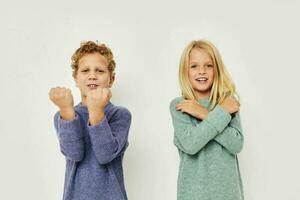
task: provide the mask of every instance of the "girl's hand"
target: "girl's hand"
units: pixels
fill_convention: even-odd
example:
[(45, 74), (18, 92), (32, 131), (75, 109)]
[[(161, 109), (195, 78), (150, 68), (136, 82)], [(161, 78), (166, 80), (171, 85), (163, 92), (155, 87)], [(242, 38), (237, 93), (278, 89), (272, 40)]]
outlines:
[(100, 87), (94, 90), (88, 91), (87, 94), (86, 101), (88, 109), (92, 111), (92, 110), (96, 110), (101, 109), (102, 111), (107, 104), (112, 96), (110, 89), (106, 88), (100, 88)]
[(176, 105), (176, 109), (182, 112), (188, 113), (189, 114), (195, 117), (195, 118), (202, 119), (202, 120), (206, 118), (208, 114), (208, 110), (197, 102), (196, 100), (183, 100), (183, 101), (179, 103)]
[(59, 107), (60, 110), (63, 110), (74, 109), (74, 103), (72, 94), (70, 89), (68, 89), (64, 87), (58, 87), (54, 88), (51, 88), (49, 92), (49, 97), (52, 102)]
[(227, 97), (229, 98), (226, 98), (223, 102), (219, 104), (225, 111), (231, 114), (239, 111), (240, 104), (236, 99), (232, 97)]

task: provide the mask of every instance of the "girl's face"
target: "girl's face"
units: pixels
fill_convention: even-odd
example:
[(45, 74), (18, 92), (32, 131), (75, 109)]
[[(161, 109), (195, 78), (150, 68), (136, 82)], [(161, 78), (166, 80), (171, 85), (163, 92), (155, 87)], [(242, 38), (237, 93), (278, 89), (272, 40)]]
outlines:
[(208, 97), (210, 94), (211, 89), (214, 79), (214, 68), (213, 63), (210, 56), (203, 50), (199, 48), (193, 48), (190, 53), (189, 59), (188, 70), (188, 77), (193, 89), (194, 89), (197, 99)]
[(80, 58), (78, 64), (78, 69), (77, 74), (75, 78), (76, 86), (80, 89), (81, 95), (82, 97), (86, 97), (87, 91), (92, 90), (93, 90), (99, 87), (103, 88), (107, 88), (111, 87), (114, 80), (114, 75), (113, 77), (108, 69), (108, 62), (106, 58), (100, 54), (98, 53), (93, 53), (91, 54), (87, 54)]

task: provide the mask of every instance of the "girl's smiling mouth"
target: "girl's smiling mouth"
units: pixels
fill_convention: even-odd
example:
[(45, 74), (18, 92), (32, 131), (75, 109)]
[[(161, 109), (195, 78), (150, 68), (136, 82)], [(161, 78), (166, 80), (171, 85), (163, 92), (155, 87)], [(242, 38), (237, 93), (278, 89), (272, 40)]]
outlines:
[(200, 78), (196, 78), (195, 80), (201, 83), (206, 83), (206, 82), (208, 79), (209, 78), (201, 77)]

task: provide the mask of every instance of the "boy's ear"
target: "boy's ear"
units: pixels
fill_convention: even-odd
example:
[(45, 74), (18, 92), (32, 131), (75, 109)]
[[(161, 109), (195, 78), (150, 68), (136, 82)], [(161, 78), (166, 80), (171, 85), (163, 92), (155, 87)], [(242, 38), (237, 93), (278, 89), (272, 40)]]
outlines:
[(114, 82), (115, 78), (115, 73), (112, 73), (110, 77), (109, 87), (111, 88)]
[(77, 80), (74, 74), (73, 76), (72, 76), (75, 82), (76, 87), (78, 87)]

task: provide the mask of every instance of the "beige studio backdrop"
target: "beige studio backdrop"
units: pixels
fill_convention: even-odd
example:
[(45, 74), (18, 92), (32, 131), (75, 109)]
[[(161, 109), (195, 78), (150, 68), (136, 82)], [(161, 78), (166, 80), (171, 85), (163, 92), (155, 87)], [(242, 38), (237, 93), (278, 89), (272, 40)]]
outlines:
[(51, 87), (64, 86), (72, 89), (76, 105), (80, 100), (80, 94), (71, 76), (70, 57), (82, 40), (97, 40), (108, 44), (114, 52), (117, 64), (116, 73), (116, 80), (112, 89), (113, 94), (112, 103), (127, 107), (131, 112), (133, 117), (129, 140), (130, 145), (125, 155), (124, 162), (125, 183), (130, 200), (176, 200), (176, 184), (179, 161), (177, 150), (173, 144), (173, 129), (169, 112), (169, 102), (180, 94), (177, 76), (180, 55), (187, 43), (194, 39), (206, 39), (212, 41), (220, 51), (225, 63), (235, 82), (241, 98), (241, 114), (246, 146), (238, 156), (247, 200), (293, 200), (300, 199), (300, 170), (299, 94), (299, 48), (300, 44), (299, 11), (300, 5), (299, 1), (151, 1), (87, 1), (79, 3), (72, 1), (10, 1), (1, 1), (0, 9), (1, 35), (0, 40), (1, 48), (1, 126), (0, 155), (1, 159), (0, 172), (0, 199), (53, 200), (62, 198), (65, 161), (60, 152), (53, 124), (53, 116), (57, 109), (48, 98), (48, 92)]

